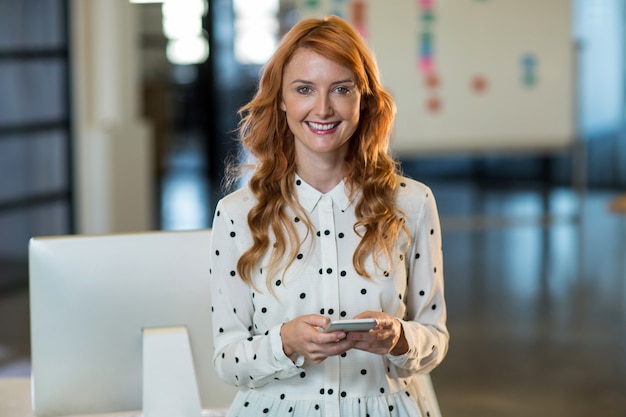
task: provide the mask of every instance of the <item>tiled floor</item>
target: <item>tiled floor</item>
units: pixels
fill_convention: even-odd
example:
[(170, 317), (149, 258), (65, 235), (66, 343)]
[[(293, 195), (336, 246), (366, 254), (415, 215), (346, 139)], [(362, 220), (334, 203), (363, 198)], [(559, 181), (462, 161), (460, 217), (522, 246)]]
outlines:
[[(444, 417), (510, 417), (525, 416), (572, 417), (582, 416), (626, 417), (626, 219), (609, 212), (606, 207), (614, 193), (590, 191), (581, 199), (569, 189), (555, 189), (545, 195), (533, 189), (488, 189), (471, 184), (431, 183), (439, 204), (444, 232), (445, 273), (451, 343), (448, 357), (432, 375)], [(164, 195), (169, 195), (162, 224), (168, 229), (204, 227), (209, 224), (204, 211), (207, 204), (205, 185), (199, 176), (200, 168), (192, 159), (171, 173), (164, 183)], [(0, 295), (0, 376), (27, 376), (29, 372), (28, 296), (25, 290)], [(542, 226), (543, 208), (547, 202), (552, 216), (546, 227)], [(579, 213), (581, 222), (574, 221)]]
[[(432, 375), (445, 416), (480, 416), (626, 416), (626, 286), (626, 220), (607, 212), (607, 195), (592, 191), (584, 200), (584, 216), (581, 223), (558, 222), (542, 229), (531, 224), (506, 228), (468, 231), (450, 231), (444, 236), (445, 269), (451, 343), (448, 358)], [(540, 207), (540, 199), (531, 192), (508, 192), (486, 193), (483, 209), (494, 214), (518, 213)], [(561, 213), (566, 214), (575, 206), (576, 197), (565, 191), (556, 191), (549, 196)]]

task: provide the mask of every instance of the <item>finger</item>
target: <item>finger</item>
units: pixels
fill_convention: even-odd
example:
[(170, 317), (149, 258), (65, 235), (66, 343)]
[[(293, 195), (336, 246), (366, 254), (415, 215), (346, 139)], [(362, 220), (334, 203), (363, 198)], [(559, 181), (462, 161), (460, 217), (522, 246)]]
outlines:
[(371, 332), (364, 334), (357, 332), (353, 332), (349, 333), (347, 339), (355, 342), (354, 348), (374, 353), (381, 354), (387, 353), (391, 347), (393, 340), (393, 332), (387, 331), (371, 331)]
[(314, 342), (318, 344), (323, 344), (334, 343), (345, 339), (347, 335), (344, 331), (336, 331), (334, 332), (319, 332), (314, 339)]
[(365, 311), (353, 317), (355, 319), (376, 319), (378, 326), (379, 322), (381, 313), (374, 312), (370, 311)]
[(383, 328), (383, 329), (372, 332), (372, 335), (377, 339), (375, 340), (381, 341), (389, 339), (393, 339), (395, 336), (395, 334), (392, 327), (387, 327), (389, 328)]
[(322, 328), (322, 329), (326, 327), (330, 321), (329, 317), (316, 314), (309, 314), (311, 315), (302, 316), (302, 320), (311, 326), (317, 328)]
[(307, 353), (306, 357), (316, 363), (318, 363), (326, 359), (327, 357), (339, 355), (349, 350), (353, 347), (354, 343), (355, 342), (344, 340), (338, 342), (334, 342), (322, 345), (316, 345), (314, 349)]
[(394, 326), (394, 321), (392, 320), (378, 320), (378, 324), (377, 329), (383, 330), (392, 329)]
[(350, 340), (345, 339), (340, 341), (339, 341), (325, 346), (326, 352), (328, 356), (334, 356), (342, 354), (347, 351), (354, 347), (355, 342)]
[(397, 319), (394, 317), (383, 313), (376, 317), (377, 323), (376, 329), (378, 330), (383, 329), (390, 329), (395, 327), (393, 326), (396, 326)]
[(373, 331), (368, 331), (370, 332), (348, 332), (346, 338), (350, 340), (357, 341), (372, 339), (372, 335)]

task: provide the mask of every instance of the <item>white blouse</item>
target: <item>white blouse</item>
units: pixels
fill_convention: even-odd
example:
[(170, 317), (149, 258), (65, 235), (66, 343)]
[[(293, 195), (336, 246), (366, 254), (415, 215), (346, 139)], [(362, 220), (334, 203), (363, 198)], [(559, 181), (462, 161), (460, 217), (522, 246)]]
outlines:
[[(407, 178), (400, 178), (397, 200), (411, 235), (407, 253), (406, 236), (398, 242), (390, 264), (382, 258), (378, 270), (371, 258), (365, 263), (372, 279), (358, 275), (352, 263), (353, 255), (360, 239), (353, 227), (355, 223), (354, 202), (350, 200), (343, 182), (325, 195), (295, 176), (297, 199), (306, 211), (315, 230), (313, 235), (306, 236), (307, 229), (294, 214), (293, 220), (304, 241), (301, 251), (291, 265), (271, 278), (272, 292), (267, 287), (266, 257), (252, 277), (257, 289), (243, 282), (238, 275), (236, 265), (241, 254), (251, 246), (252, 240), (246, 216), (257, 200), (248, 188), (243, 188), (227, 196), (218, 203), (213, 224), (211, 258), (211, 297), (215, 352), (214, 359), (216, 370), (223, 380), (240, 388), (228, 415), (241, 417), (276, 416), (434, 416), (435, 405), (429, 398), (429, 377), (423, 377), (442, 361), (447, 351), (449, 337), (446, 325), (441, 234), (435, 200), (429, 188), (423, 184)], [(281, 325), (298, 316), (314, 313), (328, 316), (332, 319), (351, 318), (366, 310), (384, 311), (400, 319), (410, 348), (408, 352), (400, 356), (378, 355), (354, 349), (316, 364), (300, 358), (294, 361), (284, 354), (280, 334)]]

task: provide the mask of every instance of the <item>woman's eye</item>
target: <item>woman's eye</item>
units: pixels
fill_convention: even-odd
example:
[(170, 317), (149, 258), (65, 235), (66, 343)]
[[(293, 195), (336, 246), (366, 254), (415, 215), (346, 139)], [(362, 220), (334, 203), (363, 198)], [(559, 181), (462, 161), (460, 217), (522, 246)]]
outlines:
[(337, 87), (336, 90), (338, 93), (343, 94), (348, 94), (350, 91), (350, 89), (346, 87)]
[(311, 89), (310, 88), (306, 86), (301, 86), (303, 87), (298, 87), (296, 91), (301, 94), (306, 94), (310, 93)]

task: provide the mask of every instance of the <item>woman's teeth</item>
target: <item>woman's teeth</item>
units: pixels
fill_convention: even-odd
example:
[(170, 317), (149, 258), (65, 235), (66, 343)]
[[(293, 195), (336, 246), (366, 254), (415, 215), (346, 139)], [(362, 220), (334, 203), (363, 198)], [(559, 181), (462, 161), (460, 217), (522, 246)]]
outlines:
[(324, 131), (329, 130), (333, 128), (338, 124), (336, 123), (332, 123), (324, 124), (312, 122), (308, 122), (308, 125), (312, 128), (316, 130)]

